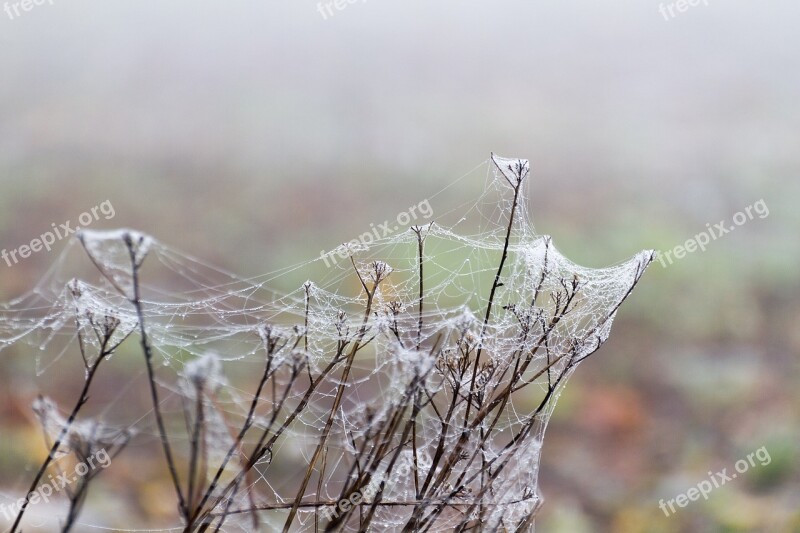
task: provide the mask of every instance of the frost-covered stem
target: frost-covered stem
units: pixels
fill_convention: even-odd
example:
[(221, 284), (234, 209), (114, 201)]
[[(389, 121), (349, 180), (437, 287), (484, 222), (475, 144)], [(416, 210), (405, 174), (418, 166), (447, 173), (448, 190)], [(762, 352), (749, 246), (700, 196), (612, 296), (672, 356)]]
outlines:
[[(447, 432), (445, 427), (440, 438), (433, 464), (428, 472), (428, 476), (422, 489), (423, 494), (427, 492), (434, 494), (452, 472), (452, 468), (461, 457), (462, 450), (469, 440), (471, 431), (478, 427), (488, 413), (483, 407), (471, 422), (466, 418), (458, 440), (456, 444), (446, 457), (444, 464), (440, 469), (435, 481), (431, 484), (433, 474), (444, 453), (444, 442)], [(455, 389), (451, 409), (455, 406), (456, 401), (460, 396)], [(468, 362), (468, 357), (471, 352), (471, 347), (464, 355), (464, 359)], [(460, 383), (464, 376), (464, 368), (463, 370), (456, 383)], [(470, 383), (475, 384), (475, 373), (473, 368), (473, 377)], [(468, 396), (467, 411), (471, 405), (471, 401)], [(479, 357), (476, 353), (475, 359), (477, 363)], [(448, 422), (452, 413), (448, 413)], [(484, 442), (485, 438), (481, 438), (479, 442)], [(479, 447), (476, 453), (483, 450)]]
[[(488, 483), (481, 485), (481, 489), (475, 496), (471, 505), (464, 513), (464, 518), (454, 531), (465, 531), (468, 518), (474, 509), (481, 504), (485, 495), (491, 488), (493, 482), (508, 465), (515, 456), (513, 448), (520, 448), (524, 442), (531, 434), (541, 413), (550, 402), (559, 386), (566, 377), (572, 367), (569, 361), (554, 384), (549, 388), (547, 393), (527, 422), (512, 440), (498, 453), (496, 457), (488, 461), (487, 467), (491, 467), (499, 458), (504, 457), (498, 467), (492, 472), (492, 476)], [(471, 482), (477, 477), (478, 473), (474, 473), (466, 482)], [(455, 497), (457, 492), (453, 491), (448, 497), (448, 499)]]
[[(423, 488), (423, 497), (418, 498), (423, 501), (416, 506), (404, 531), (414, 532), (419, 530), (418, 520), (422, 517), (422, 513), (427, 506), (434, 504), (432, 500), (425, 502), (424, 494), (433, 495), (452, 472), (452, 467), (458, 459), (468, 439), (469, 432), (462, 434), (441, 469), (435, 483), (429, 486), (444, 448), (445, 430), (440, 437), (440, 442), (425, 484)], [(491, 402), (485, 405), (476, 413), (469, 430), (474, 430), (499, 405), (500, 406), (484, 438), (488, 439), (494, 428), (505, 405), (514, 391), (512, 382)], [(478, 474), (474, 475), (465, 481), (469, 466), (481, 449), (479, 445), (473, 452), (462, 472), (454, 484), (454, 488), (464, 486), (473, 480)], [(564, 358), (568, 354), (562, 354), (545, 367), (538, 370), (527, 382), (532, 383)], [(527, 366), (543, 340), (544, 334), (537, 344), (526, 357), (526, 362), (523, 367)], [(515, 367), (515, 376), (524, 374), (524, 369), (516, 369), (520, 367)], [(454, 389), (454, 399), (459, 396), (458, 389)], [(450, 420), (452, 412), (448, 412), (445, 420)], [(490, 465), (494, 461), (484, 464), (484, 468)]]
[(187, 494), (189, 507), (192, 508), (195, 500), (195, 484), (197, 480), (198, 465), (198, 461), (200, 453), (200, 444), (201, 432), (204, 428), (205, 418), (203, 396), (204, 392), (202, 386), (195, 386), (195, 392), (196, 396), (195, 417), (194, 424), (190, 440), (191, 453), (190, 457), (189, 476), (189, 481)]
[[(413, 228), (417, 236), (418, 246), (419, 295), (418, 325), (417, 330), (416, 349), (419, 353), (423, 324), (424, 288), (424, 240), (421, 234), (422, 228)], [(417, 392), (414, 403), (414, 410), (412, 414), (412, 449), (414, 469), (414, 479), (415, 495), (418, 499), (420, 495), (419, 480), (418, 457), (417, 428), (416, 418), (420, 410), (421, 393)]]
[[(482, 425), (481, 430), (481, 440), (478, 446), (467, 461), (465, 461), (465, 465), (460, 476), (455, 482), (455, 486), (459, 486), (463, 483), (469, 467), (472, 463), (479, 452), (482, 450), (489, 438), (493, 433), (507, 402), (511, 399), (511, 392), (507, 391), (497, 398), (501, 404), (496, 408), (482, 410), (476, 414), (475, 424), (483, 424), (486, 418), (490, 413), (495, 412), (494, 418), (484, 433)], [(564, 358), (567, 354), (563, 354), (546, 366), (538, 371), (531, 381), (535, 380), (546, 372), (550, 373), (550, 370), (553, 366)], [(486, 468), (485, 461), (482, 460), (482, 469)], [(548, 392), (552, 389), (552, 384), (548, 388)]]
[[(412, 399), (417, 396), (420, 385), (425, 376), (415, 374), (414, 378), (408, 386), (401, 401), (394, 407), (391, 419), (383, 433), (382, 441), (370, 458), (370, 468), (360, 476), (352, 486), (343, 488), (340, 500), (350, 494), (362, 489), (366, 485), (371, 482), (371, 478), (378, 469), (381, 463), (390, 451), (394, 436), (397, 432), (406, 410)], [(406, 422), (398, 444), (395, 448), (391, 459), (386, 468), (387, 473), (392, 471), (395, 464), (403, 450), (413, 424), (413, 420), (416, 413), (412, 412), (412, 416)], [(367, 531), (377, 509), (381, 505), (386, 479), (383, 478), (366, 517), (360, 525), (359, 531)], [(334, 531), (340, 524), (343, 528), (356, 508), (352, 508), (348, 511), (340, 515), (328, 524), (325, 531)], [(412, 410), (418, 410), (415, 405)]]
[[(307, 281), (304, 285), (305, 298), (304, 319), (304, 329), (303, 333), (304, 345), (304, 352), (307, 358), (308, 356), (308, 332), (310, 300), (310, 295), (311, 283)], [(309, 382), (313, 382), (310, 365), (307, 365), (307, 370)]]
[[(467, 403), (464, 420), (464, 426), (467, 426), (471, 409), (476, 377), (483, 348), (483, 344), (491, 315), (495, 296), (497, 288), (502, 285), (500, 280), (508, 254), (508, 250), (515, 216), (518, 204), (521, 187), (525, 175), (523, 166), (519, 165), (517, 172), (517, 182), (512, 184), (514, 191), (513, 202), (505, 237), (503, 249), (501, 258), (489, 296), (487, 306), (481, 331), (476, 355), (473, 366), (469, 393), (467, 399)], [(509, 165), (509, 170), (513, 170)]]
[[(47, 456), (40, 467), (31, 485), (24, 498), (23, 503), (10, 530), (10, 533), (15, 533), (20, 524), (24, 514), (29, 504), (30, 495), (34, 492), (39, 482), (54, 459), (56, 453), (59, 448), (81, 409), (88, 400), (88, 392), (98, 369), (101, 363), (106, 357), (110, 353), (107, 349), (110, 336), (106, 336), (101, 347), (98, 359), (89, 367), (81, 393), (77, 402), (65, 423), (51, 447)], [(83, 343), (81, 342), (82, 353), (85, 362), (85, 353), (83, 353)]]
[[(381, 504), (383, 496), (383, 491), (387, 482), (384, 478), (381, 482), (379, 490), (375, 496), (369, 511), (361, 527), (361, 531), (367, 531), (378, 507)], [(387, 467), (387, 472), (392, 472), (395, 464), (403, 450), (402, 442), (403, 444), (408, 437), (412, 426), (411, 424), (407, 424), (400, 438), (401, 445), (397, 446), (393, 455)], [(405, 400), (401, 413), (404, 412), (409, 400)]]
[[(444, 456), (446, 440), (450, 428), (453, 423), (453, 418), (461, 393), (461, 384), (467, 369), (466, 365), (461, 365), (458, 376), (452, 375), (452, 397), (447, 411), (444, 417), (440, 416), (441, 428), (437, 445), (426, 477), (420, 492), (419, 502), (415, 505), (410, 518), (406, 527), (406, 531), (416, 531), (416, 526), (429, 499), (428, 494), (433, 495), (436, 491), (436, 487), (440, 481), (441, 475), (434, 482), (434, 475), (437, 471), (439, 463)], [(462, 332), (458, 345), (462, 343), (466, 332)], [(464, 357), (468, 357), (471, 350), (465, 350)], [(448, 467), (440, 469), (444, 471)]]
[[(400, 407), (399, 413), (401, 414), (405, 411), (406, 407), (412, 396), (414, 397), (414, 404), (412, 408), (412, 414), (409, 422), (406, 423), (393, 456), (387, 468), (387, 472), (391, 472), (403, 449), (403, 445), (407, 441), (409, 434), (409, 430), (415, 428), (416, 422), (415, 422), (420, 408), (418, 399), (419, 395), (419, 389), (423, 384), (427, 376), (427, 372), (423, 375), (416, 374)], [(367, 531), (378, 507), (382, 502), (384, 489), (386, 480), (384, 479), (366, 518), (361, 526), (361, 531)], [(392, 434), (397, 430), (393, 427)], [(432, 353), (437, 348), (433, 347)], [(415, 495), (415, 500), (419, 497)]]
[(260, 380), (253, 398), (251, 402), (245, 422), (227, 452), (223, 460), (217, 470), (202, 499), (198, 505), (193, 511), (191, 519), (185, 530), (187, 532), (191, 531), (192, 522), (195, 521), (215, 489), (228, 464), (236, 450), (240, 448), (242, 442), (246, 434), (252, 426), (254, 419), (256, 409), (260, 399), (261, 394), (271, 374), (272, 365), (274, 358), (274, 349), (276, 346), (268, 342), (266, 344), (267, 351), (265, 369)]
[[(574, 366), (574, 352), (571, 357), (554, 384), (550, 387), (535, 411), (529, 416), (528, 420), (514, 437), (492, 459), (487, 461), (485, 468), (489, 469), (502, 458), (500, 466), (492, 472), (492, 476), (487, 483), (481, 486), (481, 490), (473, 499), (468, 510), (464, 512), (464, 516), (468, 517), (477, 505), (483, 505), (483, 497), (491, 488), (493, 482), (515, 456), (514, 448), (519, 449), (531, 433), (541, 413), (551, 400), (559, 386)], [(452, 505), (451, 501), (458, 495), (458, 489), (462, 484), (458, 482), (454, 489), (446, 496), (442, 502), (437, 504), (437, 511), (426, 518), (423, 524), (428, 523), (424, 530), (420, 525), (413, 530), (408, 529), (410, 522), (403, 531), (427, 531), (433, 524), (436, 518), (447, 506)], [(481, 473), (479, 470), (464, 480), (463, 485), (467, 485), (473, 482)], [(537, 373), (537, 377), (542, 376), (547, 369), (542, 369)], [(466, 518), (459, 526), (464, 527)], [(562, 358), (569, 354), (565, 353), (559, 357)]]
[(519, 532), (523, 532), (531, 530), (535, 519), (537, 515), (541, 505), (541, 499), (534, 504), (533, 509), (528, 513), (526, 517), (520, 520), (514, 531)]
[[(236, 487), (241, 480), (273, 446), (299, 415), (304, 412), (317, 388), (345, 357), (344, 352), (350, 342), (349, 340), (340, 340), (335, 355), (317, 378), (311, 383), (300, 402), (281, 424), (277, 431), (270, 437), (270, 432), (288, 397), (288, 393), (297, 378), (297, 373), (293, 368), (293, 373), (273, 411), (269, 422), (263, 430), (251, 456), (237, 476), (225, 486), (210, 504), (206, 505), (207, 501), (211, 496), (218, 481), (218, 477), (207, 492), (203, 502), (201, 502), (200, 509), (206, 507), (203, 520), (207, 517), (214, 516), (211, 511)], [(205, 522), (199, 531), (203, 532), (207, 530), (209, 523)]]
[[(348, 471), (340, 494), (336, 502), (364, 486), (374, 473), (373, 464), (373, 459), (379, 448), (374, 445), (374, 438), (381, 434), (390, 423), (389, 418), (382, 417), (373, 424), (373, 417), (368, 408), (366, 415), (366, 430), (362, 438), (360, 448), (356, 443), (351, 431), (349, 436), (351, 445), (356, 452)], [(359, 508), (360, 519), (363, 519), (363, 510)], [(391, 420), (395, 420), (393, 415)]]
[(424, 239), (422, 235), (422, 228), (416, 226), (411, 228), (417, 236), (418, 250), (417, 249), (418, 255), (419, 301), (418, 308), (418, 319), (416, 341), (416, 350), (420, 349), (423, 324), (424, 290)]
[[(229, 492), (237, 487), (243, 477), (254, 467), (264, 454), (271, 450), (275, 443), (299, 415), (304, 412), (314, 392), (340, 361), (347, 343), (341, 341), (333, 359), (306, 391), (300, 402), (283, 422), (278, 430), (268, 440), (272, 427), (281, 411), (288, 396), (288, 392), (297, 376), (293, 374), (278, 404), (273, 410), (272, 417), (261, 435), (250, 458), (236, 477), (225, 486), (210, 504), (206, 505), (211, 496), (219, 478), (217, 477), (200, 504), (199, 509), (208, 508), (203, 516), (203, 520), (214, 515), (211, 512), (219, 502), (223, 500)], [(199, 531), (202, 532), (206, 531), (210, 523), (204, 522)], [(221, 476), (220, 471), (217, 476)]]
[[(327, 459), (328, 449), (327, 444), (323, 451), (321, 471), (318, 477), (317, 486), (317, 498), (322, 492), (322, 488), (324, 481), (324, 474), (326, 469), (327, 463)], [(319, 510), (317, 507), (315, 510), (314, 522), (315, 532), (319, 532)]]
[[(518, 359), (509, 382), (501, 392), (490, 402), (483, 407), (473, 420), (473, 428), (501, 403), (500, 412), (512, 393), (517, 391), (530, 384), (537, 379), (546, 371), (549, 375), (553, 367), (563, 358), (565, 354), (560, 355), (552, 360), (548, 360), (547, 364), (522, 384), (516, 385), (523, 377), (534, 357), (539, 350), (547, 341), (554, 328), (566, 314), (570, 310), (569, 306), (577, 293), (573, 291), (567, 298), (565, 306), (550, 321), (544, 331), (534, 345), (526, 355), (521, 365)], [(550, 377), (547, 382), (550, 383)]]
[[(262, 504), (252, 507), (245, 508), (231, 509), (226, 513), (229, 515), (234, 515), (248, 513), (255, 511), (262, 511), (285, 510), (291, 508), (294, 502), (283, 502), (279, 503)], [(385, 500), (381, 502), (381, 506), (386, 507), (411, 507), (423, 503), (431, 505), (437, 505), (443, 502), (431, 500), (424, 502), (419, 500), (409, 499), (407, 500)], [(300, 508), (314, 508), (330, 506), (338, 504), (339, 500), (329, 500), (320, 500), (300, 503)], [(508, 502), (488, 504), (486, 505), (509, 505), (526, 501), (526, 497), (512, 500)], [(454, 507), (463, 507), (471, 505), (469, 502), (449, 502), (447, 506)], [(223, 515), (222, 511), (209, 515), (216, 518)], [(360, 506), (372, 505), (369, 503), (363, 502), (355, 505)]]
[(88, 482), (84, 482), (80, 484), (77, 492), (70, 497), (70, 506), (68, 515), (62, 527), (61, 533), (69, 533), (74, 525), (85, 500), (88, 490)]
[(351, 261), (367, 297), (366, 307), (358, 335), (345, 363), (341, 380), (318, 445), (310, 461), (300, 487), (295, 498), (293, 506), (284, 525), (283, 532), (287, 533), (296, 515), (297, 511), (317, 462), (324, 447), (331, 430), (336, 413), (342, 400), (355, 356), (366, 333), (374, 296), (377, 291), (380, 279), (376, 279), (374, 288), (370, 291), (360, 274), (351, 255)]
[[(464, 462), (464, 467), (454, 486), (460, 486), (470, 466), (478, 454), (481, 453), (481, 486), (484, 485), (483, 474), (486, 470), (485, 458), (482, 452), (487, 442), (500, 418), (504, 408), (514, 392), (533, 382), (546, 372), (548, 376), (548, 393), (552, 388), (551, 373), (553, 366), (568, 354), (562, 354), (553, 360), (551, 360), (548, 347), (548, 357), (547, 364), (537, 372), (521, 386), (515, 389), (514, 385), (519, 381), (526, 371), (533, 357), (543, 344), (547, 347), (550, 334), (555, 327), (571, 309), (570, 305), (577, 293), (577, 280), (573, 280), (572, 291), (567, 294), (564, 305), (557, 310), (546, 329), (525, 359), (524, 363), (520, 366), (521, 353), (517, 356), (514, 370), (509, 383), (500, 394), (485, 407), (476, 413), (472, 423), (471, 430), (480, 427), (481, 432), (479, 443), (468, 460)], [(456, 452), (460, 454), (467, 441), (466, 435), (463, 435), (456, 448)], [(488, 430), (484, 431), (486, 417), (494, 411), (495, 415), (489, 426)], [(526, 335), (522, 337), (522, 343), (528, 337)], [(565, 286), (565, 290), (569, 290), (569, 286)]]
[[(426, 494), (432, 481), (440, 460), (443, 456), (445, 447), (445, 442), (451, 426), (453, 422), (453, 416), (458, 403), (459, 398), (461, 398), (461, 384), (466, 371), (466, 367), (459, 368), (460, 374), (457, 378), (452, 380), (452, 396), (448, 410), (443, 419), (438, 442), (431, 465), (421, 490), (421, 495)], [(463, 331), (457, 344), (462, 345), (467, 331)], [(469, 356), (470, 350), (463, 354), (465, 358)]]
[[(218, 533), (227, 518), (230, 514), (230, 509), (234, 500), (231, 496), (226, 503), (225, 508), (215, 529), (214, 528), (214, 533)], [(234, 493), (238, 490), (241, 480), (238, 480), (234, 488)], [(208, 522), (209, 524), (212, 522)]]
[(178, 500), (180, 513), (188, 522), (190, 518), (188, 509), (181, 486), (161, 410), (152, 359), (153, 359), (152, 351), (146, 330), (142, 305), (140, 295), (140, 288), (138, 272), (142, 262), (136, 258), (136, 252), (131, 235), (126, 232), (124, 239), (130, 256), (132, 273), (133, 297), (130, 301), (135, 308), (137, 314), (141, 339), (140, 343), (143, 351), (147, 369), (149, 386), (157, 425), (169, 472)]

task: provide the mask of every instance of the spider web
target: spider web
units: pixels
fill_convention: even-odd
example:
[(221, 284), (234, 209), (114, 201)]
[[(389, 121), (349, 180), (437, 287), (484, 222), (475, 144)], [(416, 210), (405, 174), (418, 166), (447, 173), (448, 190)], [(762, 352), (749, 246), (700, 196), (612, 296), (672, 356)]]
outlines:
[[(180, 462), (188, 456), (196, 404), (202, 404), (205, 424), (201, 437), (206, 469), (198, 482), (208, 484), (229, 450), (237, 448), (221, 473), (228, 482), (255, 452), (234, 439), (245, 421), (256, 390), (225, 377), (231, 373), (262, 374), (266, 353), (273, 367), (244, 445), (262, 430), (272, 434), (288, 419), (287, 427), (231, 491), (212, 491), (213, 517), (227, 512), (221, 531), (281, 530), (292, 507), (296, 507), (292, 531), (323, 530), (340, 500), (358, 492), (364, 501), (332, 522), (338, 530), (402, 531), (403, 527), (429, 531), (467, 530), (477, 524), (489, 530), (530, 530), (541, 500), (537, 481), (543, 434), (560, 392), (575, 368), (606, 341), (617, 311), (654, 257), (650, 250), (609, 268), (594, 269), (578, 266), (559, 253), (548, 236), (536, 235), (528, 210), (529, 162), (493, 156), (448, 186), (469, 178), (485, 180), (481, 197), (416, 226), (401, 228), (386, 237), (373, 232), (347, 254), (327, 256), (248, 279), (223, 271), (152, 237), (131, 230), (85, 231), (69, 245), (34, 290), (0, 307), (0, 347), (34, 355), (37, 373), (44, 376), (61, 358), (74, 358), (79, 340), (88, 346), (87, 353), (100, 353), (101, 341), (93, 332), (102, 317), (118, 319), (111, 343), (123, 342), (115, 357), (141, 357), (132, 263), (138, 264), (142, 315), (154, 356), (166, 419), (187, 421), (187, 432), (169, 430)], [(99, 427), (107, 440), (123, 433), (153, 444), (160, 438), (149, 412), (135, 420), (116, 421), (114, 402), (95, 417), (75, 424), (61, 454), (69, 454), (71, 441), (94, 439)], [(44, 399), (36, 410), (51, 441), (66, 422), (61, 409)], [(317, 273), (311, 280), (286, 293), (270, 289), (285, 277), (304, 271)], [(316, 379), (318, 383), (305, 406), (289, 419)], [(351, 368), (345, 374), (346, 359), (335, 357), (354, 347)], [(311, 472), (300, 501), (295, 496), (307, 470)], [(391, 435), (387, 429), (395, 418), (402, 422)], [(377, 500), (368, 527), (364, 517)], [(76, 280), (75, 271), (89, 272)]]

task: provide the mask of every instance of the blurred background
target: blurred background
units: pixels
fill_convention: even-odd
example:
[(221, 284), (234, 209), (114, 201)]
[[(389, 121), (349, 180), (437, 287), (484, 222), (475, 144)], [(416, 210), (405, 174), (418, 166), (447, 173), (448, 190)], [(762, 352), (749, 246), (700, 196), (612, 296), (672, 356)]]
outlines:
[[(94, 222), (92, 228), (133, 227), (245, 278), (313, 258), (437, 192), (486, 159), (490, 151), (532, 160), (531, 209), (538, 232), (551, 235), (562, 253), (584, 266), (606, 266), (648, 247), (666, 251), (762, 199), (770, 211), (666, 267), (656, 262), (618, 316), (610, 342), (577, 372), (560, 401), (545, 440), (540, 484), (546, 500), (536, 527), (541, 532), (800, 532), (800, 287), (797, 264), (800, 259), (800, 106), (800, 4), (791, 0), (703, 2), (687, 9), (655, 0), (527, 2), (376, 0), (337, 5), (324, 1), (262, 2), (49, 0), (39, 7), (0, 12), (0, 247), (11, 250), (108, 199), (116, 216)], [(74, 398), (80, 372), (36, 376), (34, 361), (20, 349), (0, 356), (0, 491), (16, 494), (28, 481), (45, 449), (28, 406), (37, 393), (58, 383), (57, 397)], [(115, 516), (92, 515), (92, 522), (121, 528), (115, 520), (130, 519), (130, 527), (163, 526), (174, 509), (164, 509), (164, 492), (147, 474), (161, 467), (144, 462), (112, 474), (107, 493), (92, 495)], [(667, 518), (658, 506), (764, 445), (772, 459)], [(31, 290), (67, 244), (63, 241), (12, 266), (0, 262), (0, 302)], [(451, 208), (477, 197), (484, 183), (478, 179), (449, 189), (436, 200)], [(101, 397), (126, 382), (125, 366), (120, 364)]]

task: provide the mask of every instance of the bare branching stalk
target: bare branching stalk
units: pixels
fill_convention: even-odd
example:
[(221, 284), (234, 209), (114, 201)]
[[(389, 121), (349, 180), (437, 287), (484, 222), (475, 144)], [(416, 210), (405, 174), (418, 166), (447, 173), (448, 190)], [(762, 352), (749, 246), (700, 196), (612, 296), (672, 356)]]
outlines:
[[(84, 405), (88, 402), (90, 390), (100, 365), (112, 354), (127, 337), (125, 334), (119, 342), (112, 343), (112, 338), (120, 323), (115, 317), (105, 316), (99, 323), (95, 321), (95, 316), (88, 311), (83, 317), (78, 309), (76, 313), (76, 325), (80, 351), (84, 366), (85, 374), (83, 387), (76, 403), (51, 446), (47, 456), (41, 465), (23, 499), (23, 503), (10, 530), (11, 533), (15, 533), (19, 527), (25, 512), (30, 502), (30, 496), (36, 488), (56, 456)], [(87, 320), (99, 343), (99, 349), (95, 360), (90, 363), (86, 351), (84, 336), (80, 322), (83, 318)], [(87, 479), (81, 486), (72, 499), (69, 514), (64, 531), (68, 530), (79, 512), (88, 483)], [(77, 283), (73, 283), (69, 289), (76, 300), (81, 297), (81, 289)]]
[[(418, 246), (418, 268), (419, 286), (418, 321), (416, 343), (416, 350), (420, 350), (423, 325), (424, 287), (424, 238), (421, 227), (416, 226), (411, 228), (416, 235)], [(420, 410), (421, 392), (416, 392), (414, 403), (414, 408), (411, 419), (412, 435), (412, 448), (414, 471), (414, 485), (416, 497), (419, 498), (419, 463), (417, 433), (417, 423), (416, 419)]]
[[(498, 288), (503, 285), (500, 281), (508, 254), (512, 231), (523, 181), (527, 175), (528, 169), (522, 162), (518, 162), (515, 168), (509, 165), (508, 170), (513, 173), (516, 183), (507, 178), (513, 190), (513, 200), (503, 246), (502, 254), (494, 280), (489, 295), (483, 322), (478, 342), (478, 346), (474, 361), (464, 420), (466, 427), (472, 405), (472, 398), (475, 392), (475, 382), (483, 348), (484, 342), (492, 313), (495, 295)], [(499, 169), (499, 163), (492, 157), (500, 172), (505, 176), (504, 169)]]
[(366, 296), (365, 312), (356, 340), (355, 340), (345, 363), (342, 375), (333, 404), (331, 408), (317, 448), (312, 456), (302, 482), (295, 498), (295, 503), (289, 513), (283, 529), (284, 533), (288, 531), (295, 517), (299, 505), (304, 495), (315, 466), (324, 448), (332, 427), (334, 419), (339, 409), (347, 383), (354, 359), (368, 330), (368, 325), (374, 297), (380, 284), (388, 274), (385, 264), (377, 262), (372, 264), (372, 279), (373, 285), (370, 290), (351, 255), (351, 261)]
[(135, 244), (130, 232), (124, 235), (124, 241), (129, 253), (131, 269), (133, 295), (130, 301), (135, 308), (138, 319), (141, 346), (147, 367), (148, 381), (154, 411), (160, 439), (166, 460), (169, 472), (178, 501), (179, 512), (182, 518), (189, 521), (189, 509), (181, 485), (161, 409), (153, 363), (153, 355), (145, 325), (143, 308), (140, 295), (139, 271), (145, 256), (137, 257), (145, 237), (140, 237)]

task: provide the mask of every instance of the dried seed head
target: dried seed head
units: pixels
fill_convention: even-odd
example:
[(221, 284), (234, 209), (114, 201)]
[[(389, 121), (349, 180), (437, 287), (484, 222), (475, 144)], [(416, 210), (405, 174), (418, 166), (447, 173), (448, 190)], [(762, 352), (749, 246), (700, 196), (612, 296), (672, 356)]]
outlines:
[(401, 301), (396, 300), (387, 303), (386, 306), (387, 312), (394, 316), (396, 316), (404, 310), (404, 306)]
[(349, 334), (349, 328), (347, 325), (347, 316), (344, 310), (339, 310), (336, 317), (335, 322), (335, 327), (337, 331), (340, 340), (345, 339)]
[(71, 294), (75, 299), (79, 299), (83, 293), (81, 286), (81, 284), (79, 280), (73, 278), (67, 285), (69, 290)]
[(204, 390), (209, 383), (213, 385), (218, 384), (221, 380), (221, 363), (217, 355), (213, 353), (207, 353), (199, 358), (191, 361), (184, 366), (183, 375), (186, 380), (194, 386), (196, 390)]
[(261, 326), (258, 331), (266, 350), (269, 355), (272, 355), (281, 349), (285, 344), (286, 338), (286, 334), (278, 328), (271, 324), (267, 323)]
[(310, 295), (315, 286), (313, 282), (311, 281), (306, 281), (302, 286), (305, 293), (307, 299)]
[(382, 261), (374, 261), (369, 265), (367, 273), (368, 277), (372, 280), (375, 285), (379, 284), (383, 280), (390, 275), (393, 270), (388, 264)]

